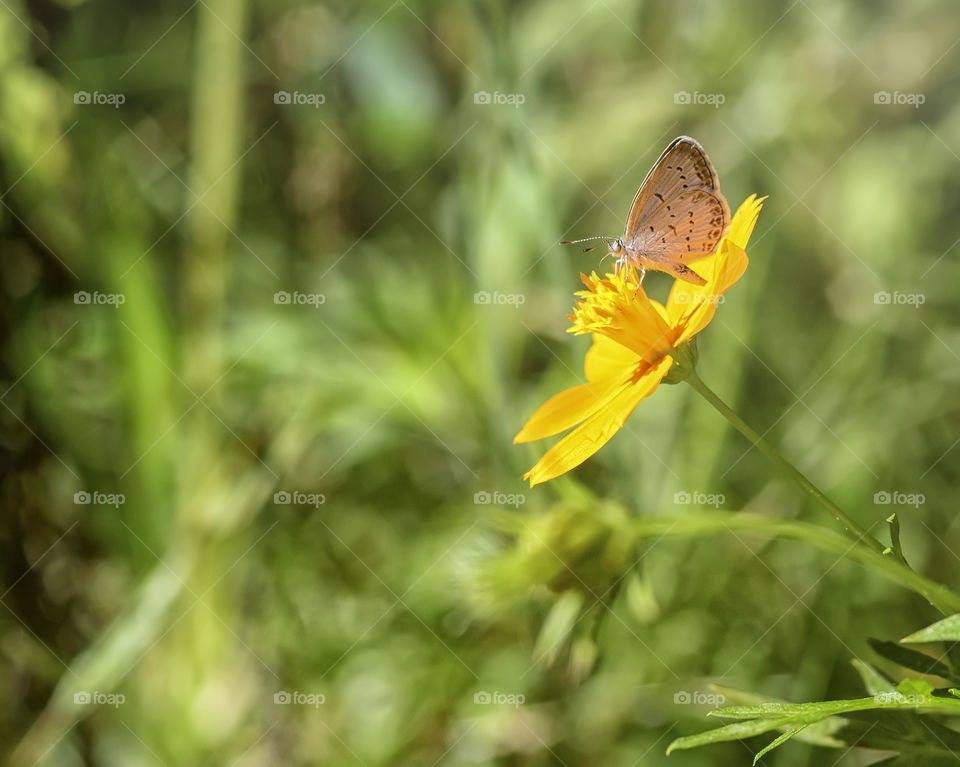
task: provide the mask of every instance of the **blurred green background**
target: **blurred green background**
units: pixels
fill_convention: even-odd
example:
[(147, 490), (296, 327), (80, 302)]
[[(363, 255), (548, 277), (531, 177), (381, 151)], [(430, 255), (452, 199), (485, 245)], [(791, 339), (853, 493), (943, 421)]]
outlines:
[[(960, 365), (958, 210), (960, 203), (960, 14), (951, 0), (910, 3), (734, 2), (312, 2), (227, 0), (140, 4), (5, 0), (0, 9), (0, 228), (3, 295), (0, 673), (0, 749), (12, 765), (664, 764), (671, 739), (707, 728), (709, 682), (799, 701), (863, 694), (850, 659), (872, 657), (866, 636), (896, 639), (938, 617), (923, 601), (843, 558), (769, 536), (643, 537), (623, 533), (637, 519), (744, 510), (832, 524), (686, 386), (663, 386), (596, 457), (569, 476), (531, 490), (520, 479), (549, 444), (511, 445), (523, 421), (551, 394), (580, 382), (587, 340), (564, 333), (580, 270), (596, 269), (600, 255), (557, 246), (560, 239), (621, 232), (630, 201), (649, 167), (673, 136), (693, 134), (708, 150), (733, 208), (752, 192), (769, 196), (750, 246), (751, 265), (700, 340), (702, 377), (863, 525), (885, 536), (885, 516), (899, 512), (907, 558), (918, 571), (956, 587)], [(871, 758), (792, 743), (764, 757), (765, 765), (862, 764)], [(670, 766), (749, 764), (754, 741), (671, 755)], [(875, 503), (882, 492), (924, 496), (915, 503)], [(650, 292), (665, 297), (669, 278), (649, 275)]]

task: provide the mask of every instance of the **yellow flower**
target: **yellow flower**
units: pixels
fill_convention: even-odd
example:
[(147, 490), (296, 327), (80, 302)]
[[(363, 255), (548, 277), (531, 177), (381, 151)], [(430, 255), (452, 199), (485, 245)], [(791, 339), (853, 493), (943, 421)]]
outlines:
[(549, 437), (580, 425), (553, 446), (524, 477), (533, 486), (568, 472), (593, 455), (619, 430), (640, 401), (651, 394), (676, 365), (676, 373), (692, 362), (692, 352), (687, 343), (711, 321), (721, 297), (743, 274), (749, 262), (745, 250), (765, 198), (749, 197), (738, 209), (714, 254), (696, 262), (696, 270), (707, 282), (701, 286), (676, 279), (665, 305), (648, 297), (632, 269), (600, 279), (596, 273), (581, 275), (587, 290), (580, 291), (568, 331), (577, 334), (593, 333), (593, 343), (585, 358), (586, 383), (558, 393), (538, 409), (513, 440), (516, 444)]

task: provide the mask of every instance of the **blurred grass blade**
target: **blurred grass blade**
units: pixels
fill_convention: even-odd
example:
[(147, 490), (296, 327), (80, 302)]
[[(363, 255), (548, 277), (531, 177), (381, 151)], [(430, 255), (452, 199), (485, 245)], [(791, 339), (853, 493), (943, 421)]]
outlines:
[(895, 686), (886, 676), (869, 664), (859, 659), (853, 659), (851, 662), (858, 673), (862, 681), (867, 692), (872, 695), (876, 695), (880, 693), (891, 692), (895, 691)]
[(576, 622), (583, 604), (584, 596), (582, 592), (572, 590), (568, 590), (559, 597), (551, 608), (538, 637), (534, 649), (534, 657), (537, 662), (549, 666), (554, 663), (559, 653), (564, 646)]

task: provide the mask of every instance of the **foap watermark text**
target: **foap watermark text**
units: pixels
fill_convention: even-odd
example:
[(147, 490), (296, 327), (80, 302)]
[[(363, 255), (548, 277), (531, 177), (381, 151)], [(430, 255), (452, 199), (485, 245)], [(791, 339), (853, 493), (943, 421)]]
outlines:
[(485, 91), (478, 91), (474, 93), (474, 103), (480, 105), (508, 105), (517, 108), (524, 104), (526, 99), (524, 94), (520, 93), (503, 93), (496, 91), (492, 93)]
[(317, 508), (326, 502), (326, 498), (324, 494), (318, 493), (306, 493), (299, 491), (289, 491), (281, 490), (274, 493), (274, 503), (278, 505), (308, 505)]
[(77, 491), (74, 495), (74, 503), (78, 505), (93, 505), (104, 506), (108, 505), (117, 508), (125, 503), (125, 495), (121, 493), (104, 493), (97, 491)]
[(874, 303), (878, 305), (903, 305), (912, 306), (917, 309), (926, 302), (926, 296), (922, 293), (904, 293), (897, 291), (880, 291), (874, 294)]
[(904, 105), (911, 106), (917, 109), (927, 100), (924, 93), (905, 93), (897, 91), (891, 92), (881, 90), (874, 93), (873, 99), (875, 104), (880, 105)]
[(122, 93), (102, 93), (98, 91), (91, 92), (83, 91), (76, 91), (73, 97), (74, 104), (81, 105), (111, 106), (117, 108), (126, 102), (126, 96)]
[(474, 303), (478, 305), (507, 305), (519, 309), (519, 307), (525, 303), (526, 299), (525, 294), (516, 294), (502, 293), (498, 291), (491, 292), (487, 291), (480, 291), (474, 294)]
[(679, 91), (674, 94), (674, 104), (681, 105), (704, 105), (718, 108), (725, 103), (726, 98), (723, 93), (703, 93), (696, 91), (692, 93), (687, 91)]
[(125, 696), (121, 693), (105, 693), (97, 691), (79, 691), (74, 694), (74, 704), (79, 705), (108, 705), (117, 708), (125, 703)]
[(506, 693), (495, 691), (491, 692), (487, 691), (479, 691), (474, 694), (474, 703), (477, 705), (511, 705), (517, 708), (525, 703), (525, 695), (517, 693)]
[(720, 706), (724, 705), (726, 699), (724, 695), (719, 693), (711, 693), (700, 691), (679, 691), (674, 694), (674, 703), (678, 705), (705, 705)]
[(917, 508), (925, 503), (925, 495), (921, 493), (906, 493), (894, 490), (895, 491), (877, 491), (874, 495), (874, 503), (877, 505), (887, 505), (910, 506)]
[(273, 99), (274, 104), (281, 105), (310, 106), (316, 108), (325, 103), (326, 99), (324, 94), (320, 93), (303, 93), (298, 91), (290, 92), (280, 90), (274, 93)]
[(87, 292), (89, 291), (79, 291), (74, 294), (74, 303), (78, 305), (109, 305), (117, 308), (125, 303), (126, 299), (125, 294), (121, 293), (103, 293), (99, 291)]
[(305, 305), (317, 308), (326, 302), (326, 298), (325, 294), (315, 293), (303, 293), (299, 291), (277, 291), (274, 295), (274, 303), (278, 305)]
[(305, 705), (317, 708), (325, 703), (325, 695), (321, 693), (307, 693), (296, 691), (292, 692), (284, 691), (278, 691), (273, 695), (275, 705)]
[(479, 491), (474, 494), (474, 503), (477, 505), (487, 505), (510, 506), (517, 508), (525, 503), (525, 495), (520, 493), (510, 494), (497, 491)]
[(718, 508), (725, 504), (725, 495), (718, 493), (706, 493), (698, 491), (679, 491), (674, 494), (674, 503), (678, 505), (696, 505), (711, 506)]

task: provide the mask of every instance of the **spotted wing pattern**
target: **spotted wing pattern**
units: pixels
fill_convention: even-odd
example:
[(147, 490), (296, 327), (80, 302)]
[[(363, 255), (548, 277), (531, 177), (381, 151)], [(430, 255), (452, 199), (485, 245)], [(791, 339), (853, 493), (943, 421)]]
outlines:
[[(691, 137), (681, 136), (670, 144), (646, 177), (633, 202), (628, 218), (624, 240), (650, 267), (674, 273), (678, 276), (692, 272), (683, 265), (712, 254), (730, 223), (729, 206), (720, 191), (717, 174), (701, 145)], [(703, 282), (699, 277), (691, 281)]]

